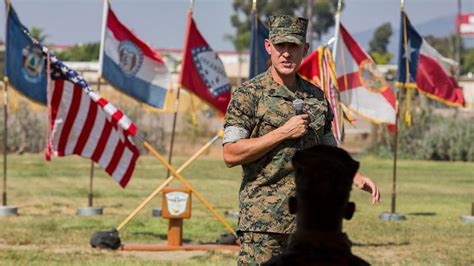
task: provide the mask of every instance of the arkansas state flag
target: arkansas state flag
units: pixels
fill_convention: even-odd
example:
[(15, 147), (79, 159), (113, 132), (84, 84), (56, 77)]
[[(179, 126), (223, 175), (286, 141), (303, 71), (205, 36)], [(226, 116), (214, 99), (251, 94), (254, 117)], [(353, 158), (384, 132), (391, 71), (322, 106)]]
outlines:
[(271, 64), (269, 56), (265, 48), (264, 40), (269, 38), (269, 31), (261, 21), (255, 12), (251, 21), (251, 27), (250, 50), (250, 58), (249, 62), (250, 66), (249, 71), (249, 79), (250, 79), (261, 73), (265, 72)]
[[(462, 90), (458, 85), (454, 78), (457, 65), (455, 61), (444, 57), (425, 41), (412, 26), (406, 14), (402, 10), (401, 15), (401, 26), (399, 48), (397, 83), (398, 87), (416, 88), (421, 93), (431, 98), (452, 106), (464, 106), (465, 102)], [(407, 48), (405, 51), (404, 28), (406, 28)], [(407, 71), (406, 66), (408, 61), (409, 71), (409, 80), (406, 79)]]
[(187, 34), (184, 47), (182, 69), (180, 75), (180, 84), (219, 111), (225, 113), (231, 96), (230, 91), (231, 87), (230, 82), (226, 74), (223, 63), (215, 52), (211, 48), (198, 30), (192, 16), (192, 12), (189, 12), (187, 28)]
[(7, 2), (6, 38), (5, 62), (4, 73), (9, 79), (9, 83), (19, 92), (31, 100), (44, 105), (47, 105), (47, 77), (45, 69), (45, 58), (40, 49), (35, 46), (27, 34), (28, 30), (21, 23), (12, 5)]
[(169, 91), (170, 74), (161, 56), (136, 36), (125, 26), (119, 21), (112, 10), (106, 5), (107, 10), (106, 26), (104, 30), (104, 37), (101, 69), (104, 79), (108, 81), (112, 86), (131, 97), (150, 106), (160, 109), (164, 108), (166, 99)]

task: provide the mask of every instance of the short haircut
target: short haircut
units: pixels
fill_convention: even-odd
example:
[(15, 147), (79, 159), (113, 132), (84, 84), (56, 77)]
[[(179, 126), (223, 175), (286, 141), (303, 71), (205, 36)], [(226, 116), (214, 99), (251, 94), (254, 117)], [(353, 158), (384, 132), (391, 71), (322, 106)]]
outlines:
[(321, 206), (325, 209), (331, 209), (338, 212), (343, 211), (347, 202), (348, 202), (354, 176), (359, 168), (359, 163), (351, 158), (351, 157), (345, 150), (332, 146), (318, 145), (309, 149), (298, 151), (295, 155), (292, 161), (296, 172), (296, 195), (299, 200), (310, 201), (315, 207)]

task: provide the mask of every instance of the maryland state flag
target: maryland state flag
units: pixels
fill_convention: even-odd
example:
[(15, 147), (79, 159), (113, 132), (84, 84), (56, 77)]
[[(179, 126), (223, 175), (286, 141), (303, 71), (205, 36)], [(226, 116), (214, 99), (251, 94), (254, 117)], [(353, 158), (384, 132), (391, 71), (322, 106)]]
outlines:
[(253, 17), (251, 21), (251, 35), (250, 44), (249, 79), (253, 78), (257, 75), (266, 71), (271, 63), (269, 56), (265, 48), (264, 40), (269, 38), (269, 30), (265, 26), (260, 20), (256, 12), (254, 12)]
[(415, 88), (421, 93), (431, 98), (452, 106), (464, 106), (465, 102), (462, 90), (458, 85), (454, 79), (457, 63), (451, 59), (444, 57), (424, 40), (414, 28), (411, 24), (405, 12), (401, 11), (401, 25), (399, 49), (397, 87), (403, 87), (408, 89)]
[(45, 57), (40, 49), (34, 45), (32, 41), (27, 34), (28, 30), (21, 23), (12, 5), (7, 2), (6, 43), (5, 62), (4, 75), (9, 78), (9, 83), (19, 92), (31, 100), (38, 103), (47, 105), (47, 77), (45, 65)]
[(182, 68), (179, 81), (182, 86), (192, 92), (204, 101), (224, 114), (231, 97), (231, 85), (225, 71), (224, 66), (221, 60), (204, 39), (198, 30), (192, 16), (192, 11), (190, 11), (188, 16), (187, 33), (184, 47)]

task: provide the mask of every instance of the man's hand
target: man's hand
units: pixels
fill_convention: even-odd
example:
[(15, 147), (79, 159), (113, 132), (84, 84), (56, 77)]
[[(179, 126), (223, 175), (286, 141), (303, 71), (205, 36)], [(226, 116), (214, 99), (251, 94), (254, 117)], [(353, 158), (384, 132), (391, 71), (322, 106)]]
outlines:
[(309, 117), (308, 114), (301, 114), (303, 115), (299, 115), (291, 117), (285, 124), (278, 129), (279, 132), (285, 136), (286, 139), (293, 139), (298, 138), (305, 135), (307, 131), (308, 125), (308, 121)]
[(372, 202), (373, 204), (381, 202), (380, 201), (380, 193), (378, 188), (374, 182), (369, 178), (359, 173), (361, 172), (357, 172), (354, 178), (354, 182), (355, 186), (361, 189), (370, 193), (371, 193), (372, 197)]

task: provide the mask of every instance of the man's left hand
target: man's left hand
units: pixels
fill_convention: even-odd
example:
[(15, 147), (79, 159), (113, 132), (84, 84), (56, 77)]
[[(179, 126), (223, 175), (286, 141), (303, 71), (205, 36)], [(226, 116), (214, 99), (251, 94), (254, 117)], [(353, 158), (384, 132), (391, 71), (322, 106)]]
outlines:
[(369, 178), (357, 172), (354, 178), (354, 184), (359, 188), (372, 194), (372, 202), (373, 204), (381, 202), (380, 201), (380, 192), (376, 184)]

